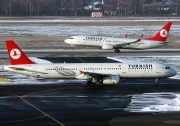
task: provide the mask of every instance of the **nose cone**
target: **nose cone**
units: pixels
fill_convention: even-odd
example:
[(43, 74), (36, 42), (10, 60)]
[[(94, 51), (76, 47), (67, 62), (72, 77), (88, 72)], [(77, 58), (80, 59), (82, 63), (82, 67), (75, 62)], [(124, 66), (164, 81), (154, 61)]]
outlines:
[(65, 39), (64, 41), (65, 43), (70, 44), (69, 39)]
[(177, 71), (173, 69), (171, 70), (172, 76), (175, 76), (177, 73)]

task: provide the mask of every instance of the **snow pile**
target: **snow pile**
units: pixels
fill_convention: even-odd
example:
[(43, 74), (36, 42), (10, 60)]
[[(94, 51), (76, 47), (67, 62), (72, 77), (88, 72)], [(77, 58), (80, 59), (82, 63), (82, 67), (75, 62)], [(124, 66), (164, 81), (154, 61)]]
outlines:
[(173, 111), (180, 111), (180, 94), (178, 93), (174, 93), (168, 92), (170, 93), (146, 93), (134, 95), (133, 94), (131, 102), (128, 106), (129, 109), (128, 110), (132, 112), (156, 112)]

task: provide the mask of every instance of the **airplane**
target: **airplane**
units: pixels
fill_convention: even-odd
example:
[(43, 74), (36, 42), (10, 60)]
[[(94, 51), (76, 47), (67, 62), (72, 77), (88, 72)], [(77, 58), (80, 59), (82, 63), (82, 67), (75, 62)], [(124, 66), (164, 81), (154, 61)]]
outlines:
[(102, 36), (73, 36), (69, 38), (64, 40), (65, 43), (75, 46), (86, 46), (99, 47), (105, 50), (113, 50), (113, 48), (115, 52), (120, 53), (120, 49), (134, 49), (139, 50), (156, 48), (167, 45), (168, 42), (166, 42), (170, 29), (172, 22), (168, 22), (152, 37), (150, 37), (142, 39), (142, 37), (138, 38), (137, 40), (135, 39), (131, 39), (126, 36), (123, 38), (104, 37)]
[(37, 64), (28, 58), (16, 44), (13, 40), (6, 40), (6, 44), (11, 65), (6, 65), (1, 69), (8, 71), (35, 77), (39, 78), (54, 79), (74, 79), (87, 80), (87, 85), (90, 86), (95, 86), (95, 83), (98, 82), (102, 84), (118, 84), (122, 78), (154, 78), (155, 80), (155, 84), (159, 86), (158, 78), (165, 78), (173, 76), (177, 74), (175, 70), (168, 66), (164, 64), (158, 63), (104, 63), (57, 63)]
[(96, 0), (92, 2), (93, 3), (89, 5), (84, 7), (85, 10), (94, 10), (92, 11), (102, 10), (101, 5), (105, 4), (104, 3), (104, 0)]

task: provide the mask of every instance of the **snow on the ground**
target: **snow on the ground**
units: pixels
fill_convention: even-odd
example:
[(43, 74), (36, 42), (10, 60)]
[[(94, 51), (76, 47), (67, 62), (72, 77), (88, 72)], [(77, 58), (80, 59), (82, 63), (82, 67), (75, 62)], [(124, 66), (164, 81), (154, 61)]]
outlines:
[(135, 94), (132, 96), (131, 103), (128, 104), (127, 110), (131, 112), (159, 112), (176, 111), (180, 111), (180, 96), (179, 92), (163, 92), (161, 93), (151, 93)]
[(166, 21), (179, 22), (180, 20), (179, 18), (174, 19), (170, 19), (166, 18), (168, 19), (140, 19), (142, 20), (137, 19), (123, 20), (124, 19), (115, 20), (111, 19), (113, 20), (106, 20), (102, 19), (96, 20), (81, 20), (73, 19), (75, 20), (71, 19), (73, 20), (63, 19), (64, 20), (56, 19), (51, 19), (53, 20), (45, 19), (29, 19), (25, 20), (27, 19), (21, 19), (23, 20), (19, 19), (15, 20), (16, 19), (12, 20), (14, 19), (6, 20), (7, 19), (3, 20), (1, 18), (0, 23), (42, 23), (40, 22), (45, 23), (105, 23), (103, 22), (108, 23), (124, 22), (162, 22)]
[[(14, 25), (10, 27), (5, 25), (0, 24), (0, 36), (73, 36), (82, 35), (103, 36), (120, 37), (124, 37), (124, 35), (128, 34), (129, 37), (134, 36), (139, 36), (143, 33), (145, 37), (149, 37), (155, 35), (160, 29), (163, 25), (161, 26), (150, 26), (152, 27), (146, 26), (105, 26), (101, 27), (95, 26), (72, 26), (52, 25), (37, 25), (39, 26), (33, 25)], [(172, 25), (172, 27), (169, 36), (180, 36), (180, 25)]]

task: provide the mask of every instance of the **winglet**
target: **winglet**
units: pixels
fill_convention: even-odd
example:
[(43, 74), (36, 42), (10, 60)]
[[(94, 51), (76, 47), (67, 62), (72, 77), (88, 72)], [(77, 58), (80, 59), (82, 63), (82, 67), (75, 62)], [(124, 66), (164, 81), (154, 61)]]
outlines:
[(151, 40), (163, 42), (166, 42), (168, 35), (169, 32), (172, 24), (172, 22), (167, 22), (153, 37), (145, 38), (145, 40)]
[(143, 34), (138, 38), (139, 39), (135, 42), (140, 42), (142, 40)]
[(128, 34), (127, 34), (123, 37), (126, 38), (128, 37)]
[(9, 58), (12, 65), (25, 64), (36, 64), (30, 60), (23, 52), (15, 43), (13, 40), (6, 40), (6, 45), (8, 52)]
[(82, 74), (85, 73), (81, 70), (79, 70), (81, 75)]

